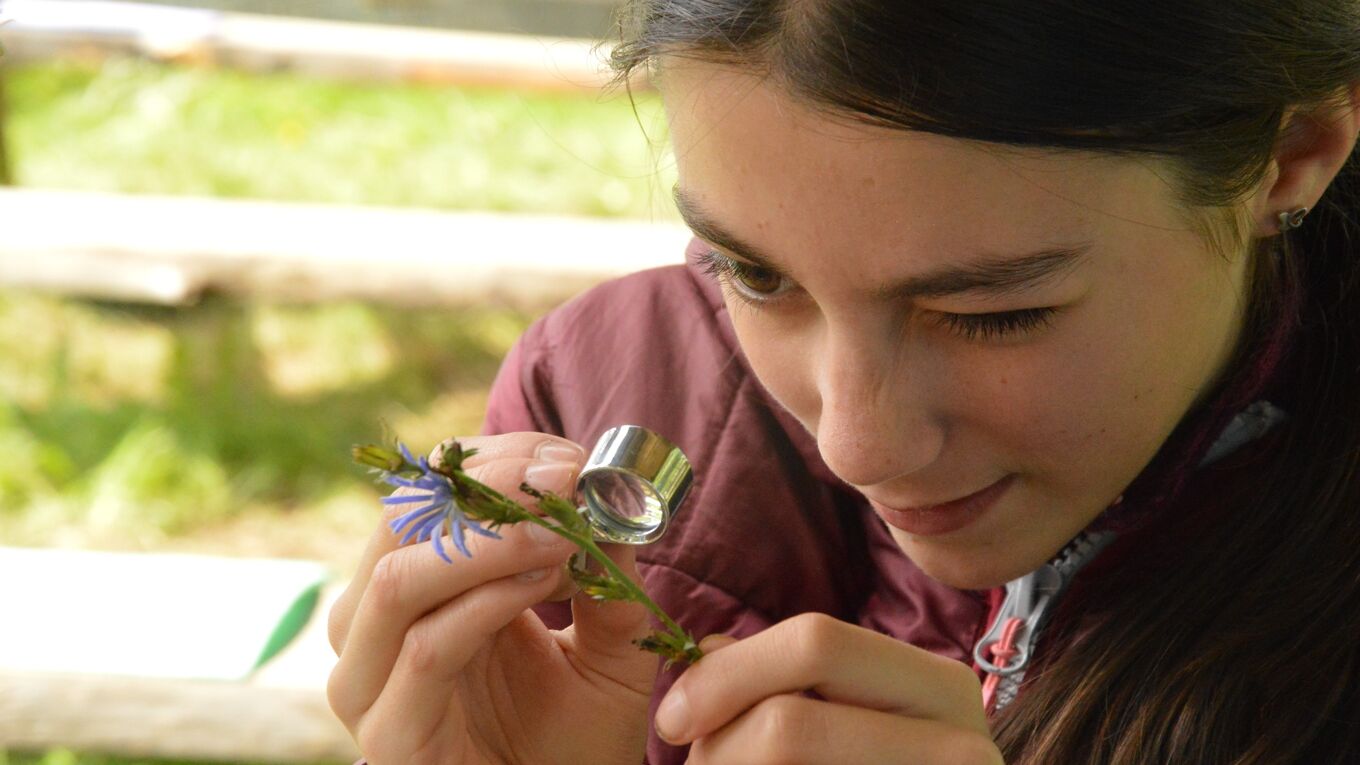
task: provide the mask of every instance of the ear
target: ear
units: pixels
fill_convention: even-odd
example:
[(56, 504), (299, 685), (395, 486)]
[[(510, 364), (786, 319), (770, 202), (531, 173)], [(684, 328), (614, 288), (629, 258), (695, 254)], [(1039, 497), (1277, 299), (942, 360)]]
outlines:
[(1279, 213), (1305, 207), (1312, 209), (1333, 179), (1350, 157), (1360, 134), (1360, 82), (1349, 85), (1327, 104), (1309, 109), (1294, 108), (1287, 112), (1271, 163), (1256, 193), (1250, 203), (1257, 237), (1277, 235), (1280, 226)]

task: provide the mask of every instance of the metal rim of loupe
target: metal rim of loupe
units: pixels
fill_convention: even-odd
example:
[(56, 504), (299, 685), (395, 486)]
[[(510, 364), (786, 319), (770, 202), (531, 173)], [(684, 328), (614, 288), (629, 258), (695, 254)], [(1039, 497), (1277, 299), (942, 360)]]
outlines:
[[(579, 477), (577, 487), (585, 502), (583, 510), (591, 521), (595, 536), (602, 541), (639, 545), (653, 542), (664, 534), (672, 515), (682, 503), (692, 482), (691, 468), (683, 452), (667, 439), (641, 426), (623, 425), (611, 429), (602, 434)], [(656, 519), (638, 522), (626, 514), (611, 510), (613, 503), (604, 497), (609, 482), (619, 482), (644, 508), (642, 516)]]

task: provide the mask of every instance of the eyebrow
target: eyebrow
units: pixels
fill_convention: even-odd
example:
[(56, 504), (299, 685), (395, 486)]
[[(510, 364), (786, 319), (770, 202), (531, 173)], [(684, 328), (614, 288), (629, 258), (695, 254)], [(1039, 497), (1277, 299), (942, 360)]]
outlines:
[[(1023, 291), (1065, 274), (1077, 265), (1094, 246), (1090, 241), (1071, 246), (1047, 248), (1021, 255), (1007, 257), (985, 256), (973, 262), (931, 271), (876, 290), (881, 298), (891, 299), (950, 296), (965, 293), (984, 293), (1002, 295)], [(725, 249), (759, 267), (779, 273), (785, 273), (775, 260), (728, 231), (719, 223), (677, 184), (673, 189), (673, 196), (678, 210), (689, 228), (702, 239)]]

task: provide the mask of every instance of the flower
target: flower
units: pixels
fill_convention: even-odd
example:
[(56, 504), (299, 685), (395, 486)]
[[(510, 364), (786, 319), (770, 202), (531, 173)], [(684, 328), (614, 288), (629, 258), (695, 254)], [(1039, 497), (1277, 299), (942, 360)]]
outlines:
[[(694, 663), (704, 656), (693, 637), (660, 608), (637, 583), (633, 582), (593, 540), (589, 524), (572, 502), (549, 492), (540, 492), (526, 484), (519, 488), (534, 499), (547, 518), (540, 518), (515, 501), (472, 478), (461, 469), (462, 461), (476, 452), (446, 441), (438, 469), (432, 468), (426, 458), (414, 458), (404, 444), (397, 442), (396, 449), (377, 445), (356, 445), (350, 453), (354, 461), (381, 474), (387, 484), (420, 492), (382, 498), (383, 505), (394, 506), (420, 503), (419, 507), (388, 523), (394, 533), (405, 533), (400, 544), (429, 539), (442, 559), (452, 564), (440, 541), (446, 523), (456, 548), (465, 556), (471, 558), (465, 539), (466, 530), (495, 539), (502, 538), (493, 531), (502, 525), (529, 522), (546, 527), (577, 544), (581, 549), (570, 565), (572, 577), (585, 593), (599, 600), (633, 601), (644, 605), (666, 628), (635, 642), (639, 647), (664, 657), (667, 668), (676, 662)], [(586, 554), (600, 563), (606, 573), (588, 573), (584, 564)]]
[(381, 502), (386, 505), (426, 503), (390, 522), (389, 526), (395, 534), (410, 526), (400, 543), (404, 544), (416, 538), (420, 543), (430, 539), (439, 556), (449, 563), (453, 563), (439, 539), (446, 523), (449, 527), (449, 534), (456, 548), (466, 557), (472, 557), (464, 538), (466, 530), (491, 538), (500, 539), (500, 535), (482, 527), (479, 521), (471, 519), (460, 506), (449, 477), (432, 470), (425, 457), (414, 459), (403, 443), (397, 445), (406, 462), (418, 466), (422, 474), (414, 479), (391, 474), (386, 475), (383, 480), (394, 486), (421, 490), (426, 493), (384, 497)]

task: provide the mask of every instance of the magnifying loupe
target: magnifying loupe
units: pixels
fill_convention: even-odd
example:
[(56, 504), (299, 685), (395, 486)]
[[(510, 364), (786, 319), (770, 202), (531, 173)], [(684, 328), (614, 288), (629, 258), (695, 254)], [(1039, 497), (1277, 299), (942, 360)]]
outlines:
[(683, 501), (692, 482), (692, 470), (689, 462), (680, 449), (663, 437), (641, 426), (625, 425), (607, 430), (597, 442), (578, 479), (576, 490), (584, 503), (582, 511), (591, 524), (596, 539), (607, 542), (640, 545), (654, 542), (663, 535), (671, 518)]

